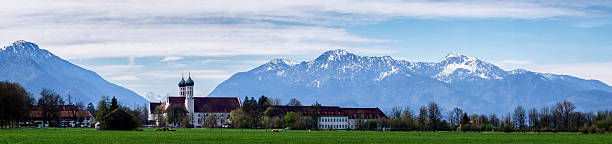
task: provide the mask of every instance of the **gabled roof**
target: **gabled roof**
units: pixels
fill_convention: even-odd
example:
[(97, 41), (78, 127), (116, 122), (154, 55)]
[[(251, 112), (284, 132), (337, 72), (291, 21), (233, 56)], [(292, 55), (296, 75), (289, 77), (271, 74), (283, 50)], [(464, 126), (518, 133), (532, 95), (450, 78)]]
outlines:
[(345, 112), (350, 119), (376, 119), (380, 117), (388, 117), (378, 108), (341, 108), (343, 112)]
[(240, 103), (237, 97), (194, 97), (194, 111), (196, 112), (213, 113), (228, 113), (232, 111), (233, 110), (240, 108)]
[[(228, 113), (236, 109), (240, 108), (240, 103), (237, 97), (194, 97), (194, 112), (211, 113)], [(149, 109), (150, 107), (150, 113), (153, 114), (156, 106), (165, 107), (166, 104), (170, 106), (178, 104), (184, 106), (185, 106), (185, 97), (168, 97), (166, 102), (160, 103), (162, 102), (150, 102)]]
[[(84, 118), (85, 117), (92, 117), (91, 113), (89, 111), (85, 110), (81, 110), (79, 111), (75, 111), (75, 113), (73, 116), (73, 112), (71, 111), (59, 111), (58, 116), (60, 118), (72, 118), (75, 114), (78, 117)], [(31, 117), (36, 118), (41, 118), (42, 116), (42, 112), (40, 111), (36, 110), (34, 111), (30, 111), (29, 114)]]
[(336, 106), (318, 106), (320, 107), (316, 108), (313, 106), (267, 106), (269, 107), (279, 109), (284, 113), (280, 114), (283, 115), (287, 113), (288, 112), (298, 112), (302, 114), (303, 115), (307, 115), (312, 111), (316, 109), (319, 116), (344, 116), (346, 115), (342, 112), (340, 107)]
[(159, 106), (163, 108), (162, 103), (160, 102), (158, 103), (154, 102), (150, 102), (149, 106), (149, 110), (150, 114), (154, 114), (155, 112), (156, 107)]

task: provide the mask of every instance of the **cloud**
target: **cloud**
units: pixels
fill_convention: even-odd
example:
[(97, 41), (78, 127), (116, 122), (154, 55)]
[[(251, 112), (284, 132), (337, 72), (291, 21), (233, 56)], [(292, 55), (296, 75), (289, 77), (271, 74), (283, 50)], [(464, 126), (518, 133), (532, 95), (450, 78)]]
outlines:
[(507, 60), (504, 60), (500, 62), (506, 64), (518, 65), (522, 65), (531, 63), (531, 61), (523, 60), (518, 60), (511, 59)]
[(592, 28), (605, 26), (609, 24), (609, 22), (603, 21), (580, 21), (582, 22), (578, 22), (570, 24), (570, 26), (580, 28)]
[(520, 68), (536, 72), (544, 73), (548, 73), (574, 76), (585, 79), (592, 79), (599, 80), (609, 85), (612, 85), (612, 73), (609, 72), (612, 71), (612, 62), (591, 62), (587, 63), (579, 63), (557, 64), (536, 64), (532, 63), (519, 65), (505, 64), (498, 65), (506, 70), (511, 70)]
[(377, 52), (385, 49), (367, 46), (372, 43), (384, 43), (390, 40), (370, 38), (352, 34), (337, 25), (350, 25), (383, 21), (394, 18), (423, 18), (427, 19), (462, 18), (475, 19), (488, 18), (535, 19), (550, 19), (568, 17), (594, 17), (606, 14), (604, 12), (588, 8), (595, 6), (611, 6), (605, 1), (592, 2), (572, 1), (469, 1), (404, 1), (392, 0), (370, 1), (337, 0), (333, 1), (295, 1), (273, 0), (249, 1), (206, 1), (194, 0), (172, 1), (121, 1), (117, 0), (105, 1), (63, 1), (7, 1), (0, 5), (0, 42), (6, 44), (19, 39), (31, 40), (62, 57), (71, 59), (109, 57), (181, 56), (223, 56), (246, 55), (306, 55), (319, 53), (323, 50), (352, 47), (351, 51), (360, 51)]
[(595, 62), (593, 63), (583, 63), (561, 64), (550, 64), (536, 65), (527, 67), (527, 69), (533, 70), (533, 71), (550, 73), (568, 75), (574, 76), (586, 79), (592, 79), (599, 80), (609, 85), (612, 85), (612, 73), (609, 72), (612, 71), (612, 62)]
[(119, 76), (107, 78), (110, 80), (113, 81), (127, 81), (136, 80), (140, 80), (140, 78), (136, 76), (132, 75), (125, 75), (123, 76)]
[(176, 61), (179, 60), (184, 59), (184, 57), (172, 56), (168, 57), (166, 57), (159, 62), (163, 62)]

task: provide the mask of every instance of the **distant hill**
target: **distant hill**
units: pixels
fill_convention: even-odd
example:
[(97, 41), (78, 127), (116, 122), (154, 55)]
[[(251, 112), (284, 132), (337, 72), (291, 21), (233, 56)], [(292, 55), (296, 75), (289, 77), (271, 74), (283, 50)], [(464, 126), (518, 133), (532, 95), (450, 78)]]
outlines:
[(438, 62), (411, 62), (403, 60), (395, 60), (389, 56), (379, 57), (360, 56), (341, 50), (332, 50), (324, 53), (313, 61), (303, 62), (295, 62), (283, 59), (276, 59), (246, 72), (239, 72), (220, 84), (211, 92), (208, 96), (258, 96), (279, 97), (286, 101), (292, 98), (297, 98), (304, 104), (311, 104), (316, 101), (326, 105), (337, 105), (345, 107), (379, 107), (387, 110), (394, 106), (410, 106), (414, 112), (418, 107), (434, 101), (442, 106), (446, 111), (458, 106), (469, 112), (487, 113), (491, 112), (502, 113), (510, 112), (515, 106), (520, 105), (528, 107), (540, 107), (567, 99), (577, 104), (579, 110), (590, 111), (612, 108), (612, 87), (597, 80), (586, 80), (571, 76), (540, 73), (519, 69), (510, 71), (506, 71), (490, 63), (481, 60), (477, 58), (451, 53)]
[(21, 40), (13, 43), (0, 49), (0, 81), (8, 81), (15, 82), (20, 84), (35, 97), (40, 97), (39, 92), (44, 88), (49, 88), (62, 95), (65, 99), (68, 93), (85, 104), (92, 103), (96, 104), (104, 96), (116, 96), (119, 101), (124, 105), (132, 107), (135, 104), (143, 104), (147, 102), (143, 97), (130, 90), (106, 81), (95, 72), (82, 68), (56, 56), (45, 49), (40, 49), (36, 44)]

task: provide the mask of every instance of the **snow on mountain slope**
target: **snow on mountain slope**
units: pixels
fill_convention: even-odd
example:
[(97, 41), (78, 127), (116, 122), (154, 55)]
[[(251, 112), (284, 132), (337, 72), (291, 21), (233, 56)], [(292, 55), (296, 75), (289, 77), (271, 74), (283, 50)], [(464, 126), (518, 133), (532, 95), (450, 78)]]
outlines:
[(39, 92), (44, 88), (48, 88), (53, 90), (65, 97), (69, 94), (86, 104), (90, 102), (95, 103), (100, 100), (104, 96), (116, 96), (123, 105), (130, 106), (137, 104), (141, 105), (147, 100), (130, 90), (109, 82), (105, 80), (93, 71), (87, 70), (73, 64), (56, 56), (44, 49), (40, 49), (36, 44), (21, 40), (15, 42), (8, 46), (3, 47), (0, 51), (0, 77), (0, 81), (8, 81), (15, 82), (20, 84), (35, 97), (40, 97)]
[[(322, 104), (359, 107), (380, 107), (384, 109), (388, 109), (394, 106), (410, 106), (413, 110), (434, 100), (447, 110), (457, 106), (466, 110), (480, 113), (495, 112), (508, 112), (517, 105), (521, 105), (529, 107), (540, 107), (550, 103), (567, 99), (569, 93), (587, 90), (599, 90), (608, 92), (612, 91), (611, 87), (597, 80), (586, 80), (570, 76), (538, 73), (522, 70), (505, 71), (494, 65), (476, 58), (457, 54), (450, 54), (438, 62), (411, 62), (403, 60), (395, 60), (389, 56), (379, 57), (360, 56), (341, 50), (332, 50), (324, 53), (312, 61), (294, 62), (287, 60), (273, 60), (249, 71), (237, 73), (217, 86), (209, 95), (214, 96), (260, 96), (279, 97), (284, 100), (297, 98), (307, 105), (316, 101)], [(581, 104), (589, 102), (584, 100), (576, 100)]]

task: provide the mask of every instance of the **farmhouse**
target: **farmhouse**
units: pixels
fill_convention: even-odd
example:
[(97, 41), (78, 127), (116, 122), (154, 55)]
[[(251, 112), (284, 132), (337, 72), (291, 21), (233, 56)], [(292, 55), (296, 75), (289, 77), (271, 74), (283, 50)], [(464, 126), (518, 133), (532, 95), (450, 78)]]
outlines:
[[(156, 107), (160, 107), (164, 113), (163, 116), (167, 117), (166, 112), (168, 108), (174, 105), (179, 105), (184, 108), (191, 120), (191, 124), (195, 127), (202, 127), (204, 124), (206, 119), (213, 117), (217, 118), (216, 123), (216, 127), (227, 127), (231, 124), (230, 119), (230, 111), (240, 108), (241, 105), (238, 97), (194, 97), (193, 92), (194, 81), (189, 76), (186, 81), (183, 77), (179, 83), (179, 96), (168, 96), (164, 102), (149, 102), (149, 110), (150, 112), (147, 120), (154, 121), (156, 116), (155, 111)], [(279, 110), (283, 116), (288, 112), (295, 112), (304, 115), (312, 114), (315, 110), (318, 116), (318, 129), (356, 129), (360, 123), (364, 123), (368, 120), (373, 120), (387, 116), (378, 108), (341, 108), (337, 106), (268, 106), (268, 108), (280, 109)]]
[[(73, 105), (66, 105), (60, 106), (60, 110), (56, 114), (59, 120), (58, 123), (59, 126), (68, 127), (90, 127), (94, 119), (92, 115), (89, 111), (85, 110), (79, 110)], [(44, 123), (43, 113), (38, 106), (34, 106), (34, 110), (30, 111), (29, 113), (31, 120), (22, 124), (29, 125), (41, 127), (45, 127), (49, 126), (49, 123)]]

